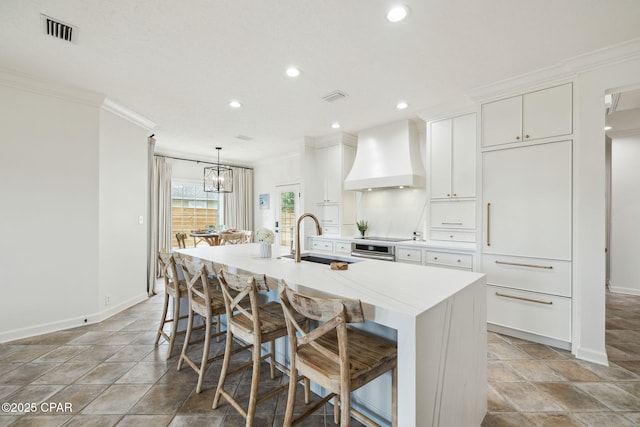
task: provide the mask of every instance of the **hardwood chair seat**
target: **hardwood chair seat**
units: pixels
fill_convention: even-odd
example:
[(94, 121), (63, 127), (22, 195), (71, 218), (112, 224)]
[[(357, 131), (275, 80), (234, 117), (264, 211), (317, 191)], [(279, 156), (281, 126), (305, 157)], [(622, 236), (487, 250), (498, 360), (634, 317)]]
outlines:
[[(395, 343), (355, 328), (347, 328), (349, 348), (349, 373), (352, 391), (356, 390), (370, 381), (372, 376), (376, 377), (387, 371), (391, 370), (396, 364), (397, 354), (397, 347)], [(333, 390), (339, 389), (341, 380), (340, 365), (335, 362), (309, 344), (302, 344), (297, 351), (297, 366), (306, 372), (317, 372), (311, 380), (315, 381), (323, 387)], [(335, 354), (339, 354), (339, 346), (337, 334), (334, 330), (319, 338), (316, 342), (323, 347)]]

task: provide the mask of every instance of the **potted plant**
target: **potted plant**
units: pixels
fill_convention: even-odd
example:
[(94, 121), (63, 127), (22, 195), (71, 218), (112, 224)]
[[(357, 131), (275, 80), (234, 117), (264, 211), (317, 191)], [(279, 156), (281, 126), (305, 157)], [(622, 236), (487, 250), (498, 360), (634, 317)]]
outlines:
[(361, 220), (356, 222), (357, 226), (357, 227), (360, 232), (362, 237), (364, 238), (365, 237), (365, 233), (368, 228), (368, 226), (367, 221)]

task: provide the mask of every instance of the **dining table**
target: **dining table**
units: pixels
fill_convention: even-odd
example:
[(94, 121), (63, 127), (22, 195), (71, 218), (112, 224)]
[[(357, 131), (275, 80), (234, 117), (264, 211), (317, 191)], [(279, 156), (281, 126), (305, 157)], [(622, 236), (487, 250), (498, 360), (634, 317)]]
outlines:
[(193, 231), (188, 234), (194, 239), (194, 246), (195, 246), (202, 241), (205, 241), (210, 246), (218, 246), (220, 241), (218, 232), (201, 232)]

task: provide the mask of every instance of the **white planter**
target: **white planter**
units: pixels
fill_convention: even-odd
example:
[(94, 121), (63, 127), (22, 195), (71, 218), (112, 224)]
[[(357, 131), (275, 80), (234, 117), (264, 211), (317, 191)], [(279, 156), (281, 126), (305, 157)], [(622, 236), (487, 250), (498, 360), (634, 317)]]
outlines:
[(261, 243), (260, 246), (260, 257), (263, 258), (271, 258), (272, 254), (272, 245), (263, 243)]

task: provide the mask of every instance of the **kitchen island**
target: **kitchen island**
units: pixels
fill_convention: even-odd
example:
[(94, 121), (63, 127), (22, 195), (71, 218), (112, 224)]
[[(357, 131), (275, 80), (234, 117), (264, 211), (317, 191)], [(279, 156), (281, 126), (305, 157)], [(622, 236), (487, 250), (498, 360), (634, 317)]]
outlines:
[[(182, 249), (178, 252), (201, 259), (252, 272), (266, 274), (270, 289), (277, 289), (278, 280), (282, 279), (302, 292), (314, 295), (361, 299), (367, 320), (395, 332), (398, 348), (398, 426), (480, 426), (486, 412), (487, 397), (486, 299), (484, 274), (373, 260), (363, 260), (350, 264), (348, 270), (331, 270), (329, 266), (310, 262), (295, 263), (293, 259), (281, 257), (277, 246), (273, 258), (260, 258), (259, 244), (243, 244), (239, 245)], [(367, 390), (360, 401), (370, 411), (389, 419), (391, 395), (386, 391)]]

